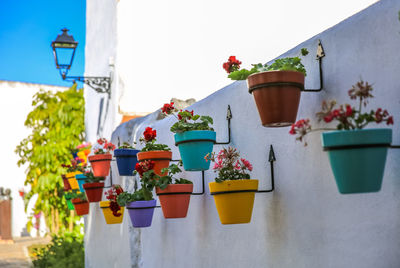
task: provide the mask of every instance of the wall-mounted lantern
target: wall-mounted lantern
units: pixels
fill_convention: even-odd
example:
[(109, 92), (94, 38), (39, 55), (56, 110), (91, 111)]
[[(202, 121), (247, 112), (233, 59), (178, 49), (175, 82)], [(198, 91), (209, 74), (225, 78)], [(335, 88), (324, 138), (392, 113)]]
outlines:
[(62, 34), (57, 36), (56, 40), (51, 43), (51, 47), (52, 47), (56, 65), (56, 68), (59, 69), (61, 75), (63, 80), (72, 81), (80, 81), (87, 84), (99, 93), (106, 93), (110, 96), (111, 90), (110, 92), (111, 77), (99, 77), (67, 76), (67, 74), (72, 65), (78, 43), (74, 40), (73, 36), (68, 34), (68, 29), (64, 28), (62, 30)]

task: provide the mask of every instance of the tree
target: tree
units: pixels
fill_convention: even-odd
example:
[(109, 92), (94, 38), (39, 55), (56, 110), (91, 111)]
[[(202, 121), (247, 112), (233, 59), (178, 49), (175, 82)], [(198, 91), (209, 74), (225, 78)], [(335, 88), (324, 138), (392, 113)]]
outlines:
[[(84, 103), (83, 90), (77, 90), (77, 86), (75, 83), (69, 90), (54, 92), (41, 90), (34, 95), (32, 103), (33, 109), (28, 115), (24, 125), (32, 129), (32, 133), (20, 142), (15, 151), (19, 156), (18, 166), (27, 165), (25, 185), (31, 185), (31, 190), (25, 197), (28, 202), (36, 193), (38, 197), (34, 207), (34, 213), (43, 212), (46, 223), (51, 233), (57, 233), (72, 229), (79, 230), (79, 226), (75, 224), (79, 218), (74, 216), (67, 208), (66, 200), (63, 197), (63, 186), (61, 174), (65, 172), (61, 165), (69, 162), (72, 157), (70, 151), (78, 145), (83, 142), (85, 129), (84, 122)], [(31, 216), (28, 226), (32, 226), (32, 218)]]

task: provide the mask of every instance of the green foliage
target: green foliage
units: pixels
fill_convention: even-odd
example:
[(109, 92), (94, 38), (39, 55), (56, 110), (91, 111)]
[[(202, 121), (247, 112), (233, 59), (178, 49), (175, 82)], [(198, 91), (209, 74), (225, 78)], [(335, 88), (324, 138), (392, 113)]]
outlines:
[(144, 139), (140, 139), (141, 144), (142, 143), (145, 142), (145, 145), (141, 150), (141, 152), (154, 151), (168, 151), (172, 150), (167, 146), (169, 145), (162, 144), (158, 144), (156, 143), (156, 139), (150, 140), (152, 141), (144, 142), (146, 141)]
[(228, 76), (228, 78), (230, 78), (233, 80), (246, 80), (248, 76), (252, 75), (250, 74), (258, 73), (259, 71), (255, 64), (254, 66), (253, 64), (253, 68), (251, 70), (243, 69), (237, 71), (231, 72)]
[[(209, 116), (192, 115), (189, 111), (182, 111), (177, 114), (182, 118), (177, 122), (171, 126), (170, 131), (176, 133), (181, 133), (186, 131), (199, 130), (211, 130), (212, 132), (213, 128), (209, 125), (213, 125), (213, 119)], [(200, 119), (200, 122), (196, 121)]]
[(250, 179), (250, 175), (242, 172), (241, 170), (237, 170), (230, 166), (228, 166), (220, 169), (218, 175), (215, 179), (216, 182), (222, 182), (226, 180), (233, 180)]
[(27, 165), (25, 185), (31, 185), (31, 190), (25, 197), (28, 202), (36, 193), (38, 197), (34, 207), (34, 213), (43, 212), (46, 220), (46, 224), (49, 228), (51, 233), (56, 233), (64, 230), (70, 226), (69, 222), (78, 220), (80, 218), (70, 218), (70, 212), (68, 211), (66, 202), (63, 196), (63, 186), (61, 175), (66, 170), (60, 166), (65, 163), (69, 163), (71, 150), (84, 141), (84, 105), (83, 90), (76, 90), (76, 84), (70, 88), (70, 90), (55, 92), (40, 90), (33, 98), (32, 104), (33, 109), (28, 115), (24, 125), (32, 130), (31, 134), (20, 142), (15, 151), (19, 157), (18, 166)]
[(100, 182), (105, 180), (105, 177), (98, 177), (94, 176), (94, 174), (90, 171), (86, 172), (83, 174), (86, 176), (85, 181), (85, 183), (93, 183)]
[(127, 142), (122, 142), (124, 143), (117, 148), (119, 149), (135, 149), (135, 147)]
[(73, 191), (68, 193), (69, 194), (68, 196), (72, 199), (70, 200), (77, 198), (82, 199), (80, 200), (85, 201), (87, 200), (86, 195), (87, 194), (77, 191), (79, 190), (73, 189), (75, 190), (71, 190)]
[(71, 233), (66, 233), (62, 236), (53, 236), (51, 243), (46, 246), (41, 246), (33, 249), (33, 255), (35, 256), (32, 262), (34, 267), (45, 268), (75, 268), (84, 267), (84, 252), (83, 235), (78, 235)]
[(146, 201), (154, 199), (151, 191), (150, 191), (145, 187), (140, 188), (142, 189), (137, 190), (133, 193), (124, 192), (120, 193), (117, 197), (117, 201), (118, 205), (122, 206), (126, 206), (127, 203), (137, 201)]
[(155, 182), (155, 186), (162, 188), (160, 189), (165, 189), (168, 185), (173, 183), (173, 179), (174, 180), (174, 184), (192, 184), (192, 182), (188, 180), (181, 178), (179, 179), (173, 178), (173, 174), (174, 175), (183, 171), (178, 167), (182, 165), (183, 164), (180, 161), (178, 165), (174, 164), (172, 164), (168, 167), (161, 170), (162, 174), (163, 173), (167, 172), (167, 175), (163, 176), (154, 175), (156, 176)]
[[(227, 76), (233, 80), (244, 80), (248, 78), (248, 76), (254, 73), (270, 71), (295, 71), (302, 72), (306, 77), (306, 70), (299, 57), (287, 57), (285, 58), (277, 59), (271, 65), (258, 63), (259, 64), (252, 64), (253, 68), (250, 70), (245, 69), (241, 69), (237, 71), (232, 72)], [(301, 51), (302, 56), (306, 56), (309, 52), (306, 48), (302, 48)]]

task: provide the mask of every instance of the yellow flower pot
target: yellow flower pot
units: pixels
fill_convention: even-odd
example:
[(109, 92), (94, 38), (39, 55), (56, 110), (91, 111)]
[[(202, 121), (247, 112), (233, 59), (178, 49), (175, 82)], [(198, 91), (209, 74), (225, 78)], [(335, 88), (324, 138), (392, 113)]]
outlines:
[(121, 216), (114, 216), (111, 209), (110, 208), (110, 201), (101, 201), (100, 204), (100, 208), (101, 208), (107, 224), (118, 224), (122, 223), (123, 219), (124, 211), (124, 207), (121, 207), (120, 211), (119, 211), (121, 214)]
[(243, 180), (232, 180), (224, 181), (220, 183), (214, 182), (209, 183), (210, 192), (214, 197), (214, 199), (221, 223), (224, 224), (232, 224), (249, 223), (251, 219), (254, 201), (255, 193), (258, 189), (258, 180), (251, 180), (245, 179)]
[(65, 175), (68, 180), (69, 183), (71, 187), (71, 189), (75, 189), (79, 190), (79, 186), (77, 181), (75, 177), (76, 174), (82, 174), (81, 172), (77, 171), (68, 173)]

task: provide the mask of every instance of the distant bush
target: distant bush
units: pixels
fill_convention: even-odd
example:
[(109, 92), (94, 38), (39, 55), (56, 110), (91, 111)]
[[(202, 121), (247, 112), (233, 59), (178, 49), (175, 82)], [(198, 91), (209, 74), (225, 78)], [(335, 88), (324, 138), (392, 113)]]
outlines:
[(50, 268), (54, 267), (61, 268), (77, 268), (84, 267), (84, 254), (83, 235), (78, 235), (71, 233), (67, 233), (63, 235), (54, 235), (51, 242), (47, 245), (38, 247), (33, 249), (33, 255), (35, 256), (32, 262), (34, 267), (45, 268)]

